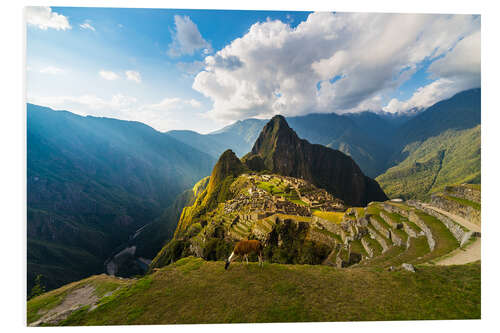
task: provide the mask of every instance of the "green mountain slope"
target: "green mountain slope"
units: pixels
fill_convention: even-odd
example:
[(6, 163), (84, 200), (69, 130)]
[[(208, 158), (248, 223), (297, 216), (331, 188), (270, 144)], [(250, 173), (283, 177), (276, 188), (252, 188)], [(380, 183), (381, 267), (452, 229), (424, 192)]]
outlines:
[(428, 198), (430, 193), (442, 190), (447, 185), (462, 183), (480, 183), (481, 177), (481, 166), (480, 162), (481, 150), (481, 127), (478, 125), (471, 129), (461, 130), (449, 130), (439, 135), (427, 139), (422, 142), (415, 142), (405, 147), (403, 151), (407, 157), (399, 164), (389, 169), (383, 174), (376, 178), (389, 197), (414, 198)]
[(176, 196), (209, 173), (214, 161), (210, 156), (140, 123), (103, 118), (83, 117), (64, 111), (54, 111), (48, 108), (27, 104), (27, 198), (28, 214), (27, 225), (28, 247), (28, 289), (32, 286), (36, 274), (43, 274), (49, 289), (79, 278), (103, 271), (103, 263), (113, 250), (128, 240), (131, 234), (160, 215), (174, 200)]

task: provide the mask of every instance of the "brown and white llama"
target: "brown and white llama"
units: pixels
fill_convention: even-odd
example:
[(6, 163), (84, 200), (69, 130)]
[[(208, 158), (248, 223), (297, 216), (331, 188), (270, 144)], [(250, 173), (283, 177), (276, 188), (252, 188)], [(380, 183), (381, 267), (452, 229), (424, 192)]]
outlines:
[(229, 257), (226, 261), (225, 266), (226, 271), (232, 261), (239, 257), (246, 259), (248, 265), (248, 255), (253, 253), (257, 253), (259, 261), (259, 265), (263, 265), (263, 247), (262, 243), (258, 240), (240, 240), (236, 245), (233, 251)]

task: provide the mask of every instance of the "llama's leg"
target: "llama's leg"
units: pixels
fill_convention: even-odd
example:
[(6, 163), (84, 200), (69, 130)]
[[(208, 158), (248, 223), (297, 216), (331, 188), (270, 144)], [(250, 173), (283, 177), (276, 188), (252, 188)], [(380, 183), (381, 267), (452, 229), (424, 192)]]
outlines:
[(259, 262), (259, 266), (261, 266), (262, 268), (263, 264), (263, 260), (262, 255), (263, 254), (259, 253), (258, 258)]
[(235, 256), (234, 252), (232, 252), (229, 258), (226, 260), (225, 269), (227, 269), (232, 261), (236, 258), (236, 254)]
[(247, 266), (249, 262), (248, 259), (248, 254), (244, 254), (246, 255), (244, 256), (246, 260), (246, 261)]

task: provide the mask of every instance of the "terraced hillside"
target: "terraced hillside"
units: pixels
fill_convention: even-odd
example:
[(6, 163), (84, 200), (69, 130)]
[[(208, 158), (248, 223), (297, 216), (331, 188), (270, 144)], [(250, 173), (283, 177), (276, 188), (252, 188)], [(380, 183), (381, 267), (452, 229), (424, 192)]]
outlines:
[[(312, 321), (376, 320), (480, 318), (480, 226), (460, 216), (428, 203), (417, 201), (398, 202), (392, 201), (370, 203), (367, 207), (345, 207), (342, 202), (302, 180), (274, 175), (258, 174), (241, 174), (232, 184), (238, 184), (239, 194), (218, 206), (209, 220), (194, 223), (158, 255), (149, 274), (139, 279), (123, 279), (100, 275), (77, 282), (34, 298), (28, 302), (28, 324), (33, 325), (88, 325)], [(221, 261), (231, 250), (234, 242), (244, 238), (258, 238), (265, 243), (266, 264), (261, 268), (254, 264), (236, 263), (226, 272)], [(469, 201), (479, 205), (480, 195), (478, 186), (462, 185), (447, 188), (442, 195)], [(278, 202), (285, 211), (269, 213)], [(317, 265), (303, 265), (308, 262)]]

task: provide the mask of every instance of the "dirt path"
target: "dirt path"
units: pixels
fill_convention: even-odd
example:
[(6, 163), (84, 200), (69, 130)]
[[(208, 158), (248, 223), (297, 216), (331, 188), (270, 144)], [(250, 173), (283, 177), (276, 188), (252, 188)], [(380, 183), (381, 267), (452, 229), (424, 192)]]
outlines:
[(98, 297), (94, 293), (95, 289), (92, 285), (87, 285), (83, 287), (70, 292), (64, 299), (62, 303), (51, 309), (46, 313), (37, 321), (28, 326), (38, 326), (43, 323), (48, 324), (55, 324), (64, 319), (68, 317), (72, 312), (81, 307), (87, 305), (94, 305), (98, 301)]
[(450, 253), (450, 255), (439, 261), (435, 263), (438, 265), (459, 265), (468, 263), (476, 261), (481, 259), (481, 238), (479, 238), (467, 247), (465, 249), (459, 248)]
[(422, 205), (428, 208), (435, 210), (435, 211), (447, 216), (459, 224), (460, 224), (468, 229), (472, 231), (479, 232), (481, 232), (481, 227), (459, 216), (448, 212), (439, 208), (433, 206), (426, 203), (422, 203)]

